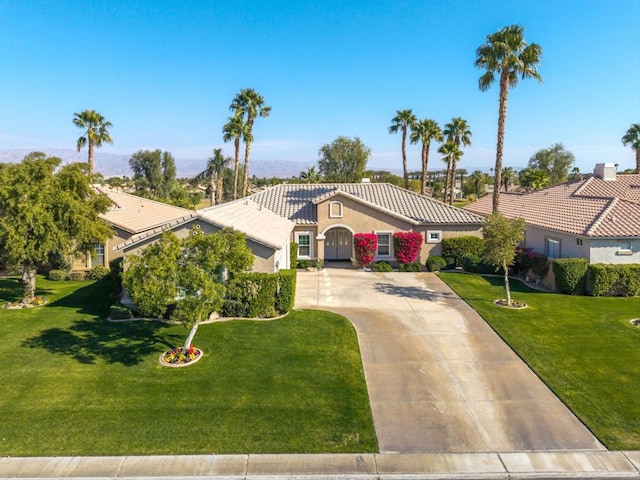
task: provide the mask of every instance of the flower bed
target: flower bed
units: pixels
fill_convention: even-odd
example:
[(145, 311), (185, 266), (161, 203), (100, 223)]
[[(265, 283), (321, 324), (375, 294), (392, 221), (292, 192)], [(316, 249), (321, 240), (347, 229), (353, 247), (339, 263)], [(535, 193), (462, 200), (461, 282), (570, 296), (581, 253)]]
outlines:
[(493, 302), (497, 305), (506, 308), (518, 309), (522, 309), (527, 308), (527, 304), (521, 301), (512, 299), (510, 305), (508, 304), (506, 299), (498, 299)]
[(42, 306), (48, 303), (48, 298), (41, 296), (37, 296), (33, 298), (32, 303), (26, 303), (22, 301), (8, 303), (4, 305), (4, 308), (11, 309), (17, 309), (32, 308)]
[(191, 345), (189, 349), (185, 352), (184, 352), (182, 347), (178, 347), (165, 352), (160, 355), (160, 362), (163, 366), (178, 367), (188, 366), (192, 365), (201, 359), (203, 355), (203, 351)]

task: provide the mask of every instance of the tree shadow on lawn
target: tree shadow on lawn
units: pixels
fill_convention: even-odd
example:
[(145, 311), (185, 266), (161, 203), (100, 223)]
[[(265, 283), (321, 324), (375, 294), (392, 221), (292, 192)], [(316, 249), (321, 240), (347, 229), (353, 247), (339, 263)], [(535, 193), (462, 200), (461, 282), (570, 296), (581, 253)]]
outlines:
[(389, 295), (394, 295), (402, 297), (431, 301), (439, 301), (444, 300), (451, 295), (449, 292), (436, 292), (420, 287), (414, 287), (400, 286), (390, 283), (375, 283), (374, 285), (376, 290), (381, 293)]
[[(0, 278), (0, 304), (7, 302), (13, 302), (21, 300), (23, 297), (24, 289), (24, 285), (19, 277), (9, 277), (5, 278)], [(53, 293), (51, 289), (42, 288), (38, 287), (36, 290), (36, 295), (43, 296), (51, 295)]]
[(109, 315), (109, 306), (114, 302), (113, 293), (113, 281), (108, 277), (101, 280), (90, 283), (88, 285), (75, 289), (69, 294), (56, 300), (48, 305), (48, 307), (63, 307), (72, 309), (76, 312), (84, 314), (95, 315), (105, 318)]
[(44, 330), (38, 335), (25, 340), (22, 345), (29, 348), (43, 348), (51, 353), (69, 356), (83, 364), (95, 364), (96, 360), (100, 358), (111, 364), (119, 363), (126, 366), (133, 366), (143, 362), (148, 355), (174, 347), (180, 336), (162, 331), (172, 326), (162, 322), (152, 321), (138, 321), (113, 323), (96, 318), (79, 320), (67, 329), (55, 327)]

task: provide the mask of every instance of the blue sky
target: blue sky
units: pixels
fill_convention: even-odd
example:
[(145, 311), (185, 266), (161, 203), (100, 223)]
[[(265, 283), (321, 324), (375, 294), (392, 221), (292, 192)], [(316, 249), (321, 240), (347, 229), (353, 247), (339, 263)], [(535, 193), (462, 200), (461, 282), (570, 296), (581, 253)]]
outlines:
[[(581, 171), (591, 171), (595, 162), (610, 161), (628, 169), (634, 166), (634, 153), (619, 142), (630, 124), (640, 122), (640, 0), (485, 1), (232, 1), (58, 1), (4, 0), (0, 5), (0, 150), (14, 149), (73, 148), (81, 132), (72, 124), (73, 113), (94, 108), (111, 121), (114, 145), (101, 148), (106, 153), (130, 154), (142, 148), (170, 150), (180, 167), (180, 159), (206, 158), (219, 146), (230, 156), (234, 147), (222, 142), (221, 129), (230, 113), (227, 107), (241, 87), (257, 89), (272, 108), (272, 117), (255, 122), (252, 160), (292, 160), (314, 165), (319, 147), (339, 136), (359, 137), (372, 151), (369, 167), (381, 169), (401, 169), (400, 135), (390, 135), (387, 130), (396, 110), (411, 108), (419, 118), (433, 118), (442, 125), (457, 115), (467, 119), (473, 133), (472, 146), (466, 149), (460, 167), (489, 167), (495, 160), (498, 87), (480, 93), (476, 85), (482, 72), (474, 67), (475, 49), (486, 41), (486, 35), (512, 24), (524, 25), (526, 41), (542, 45), (541, 84), (529, 79), (510, 91), (504, 166), (524, 166), (535, 151), (560, 141), (574, 153)], [(409, 168), (419, 169), (420, 147), (409, 146)], [(442, 168), (440, 157), (432, 146), (430, 169)]]

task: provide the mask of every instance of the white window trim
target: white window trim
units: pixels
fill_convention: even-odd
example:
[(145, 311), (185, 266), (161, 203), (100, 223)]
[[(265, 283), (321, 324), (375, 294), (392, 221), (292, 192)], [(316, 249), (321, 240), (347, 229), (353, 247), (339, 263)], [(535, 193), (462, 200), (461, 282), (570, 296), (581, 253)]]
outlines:
[[(440, 243), (442, 240), (442, 231), (440, 230), (427, 230), (427, 231), (425, 235), (425, 242), (428, 244), (433, 244)], [(432, 239), (430, 235), (435, 234), (437, 235), (437, 239)]]
[[(308, 260), (313, 259), (313, 254), (314, 248), (313, 250), (314, 237), (313, 232), (309, 231), (296, 231), (294, 237), (295, 241), (298, 245), (298, 259)], [(300, 255), (300, 246), (299, 237), (302, 236), (309, 236), (309, 256)]]
[[(339, 201), (331, 201), (329, 204), (329, 218), (342, 218), (343, 216), (343, 203)], [(336, 214), (334, 214), (333, 209), (334, 205), (338, 205), (339, 207), (339, 212)]]
[[(619, 239), (618, 242), (618, 249), (617, 254), (620, 255), (632, 255), (633, 253), (633, 242), (634, 241), (630, 240)], [(628, 244), (629, 248), (623, 248), (623, 243)]]
[[(106, 257), (106, 245), (102, 243), (96, 243), (94, 246), (94, 250), (93, 254), (89, 257), (89, 264), (91, 268), (98, 265), (103, 266), (107, 266), (106, 263), (107, 258)], [(102, 248), (102, 253), (103, 263), (96, 262), (94, 266), (94, 259), (96, 259), (97, 261), (98, 255), (98, 246), (99, 244)]]
[[(550, 259), (555, 259), (562, 258), (562, 244), (561, 239), (553, 237), (545, 237), (545, 252), (546, 256)], [(557, 243), (558, 247), (558, 253), (557, 257), (552, 257), (550, 254), (548, 246), (549, 246), (549, 242), (553, 242)]]
[[(390, 259), (394, 257), (393, 244), (393, 232), (384, 230), (374, 230), (373, 234), (380, 235), (389, 235), (389, 255), (378, 255), (378, 247), (376, 250), (376, 259)], [(379, 248), (379, 243), (378, 246)]]

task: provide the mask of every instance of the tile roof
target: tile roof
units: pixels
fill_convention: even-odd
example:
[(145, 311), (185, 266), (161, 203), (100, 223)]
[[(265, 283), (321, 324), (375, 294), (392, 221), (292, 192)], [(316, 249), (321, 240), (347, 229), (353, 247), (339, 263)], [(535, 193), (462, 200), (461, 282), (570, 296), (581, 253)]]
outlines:
[(249, 199), (242, 199), (207, 208), (197, 211), (198, 218), (217, 226), (223, 227), (231, 227), (245, 233), (247, 237), (272, 248), (279, 249), (287, 242), (294, 227), (294, 223), (258, 204)]
[(252, 195), (248, 198), (297, 224), (317, 224), (317, 213), (316, 204), (323, 200), (342, 193), (346, 196), (385, 213), (402, 218), (414, 224), (481, 224), (482, 218), (475, 214), (443, 203), (439, 201), (388, 183), (337, 183), (333, 184), (284, 184), (273, 186)]
[(113, 204), (108, 211), (99, 217), (103, 220), (130, 233), (135, 234), (152, 229), (184, 217), (195, 216), (195, 211), (170, 205), (100, 186), (95, 188), (109, 197)]
[[(605, 181), (594, 176), (584, 180), (569, 182), (526, 194), (500, 193), (500, 212), (509, 217), (523, 217), (528, 224), (552, 230), (591, 237), (631, 237), (640, 236), (640, 186), (640, 174), (618, 175), (615, 181)], [(465, 207), (469, 211), (484, 215), (490, 214), (492, 210), (492, 196), (488, 195)]]

